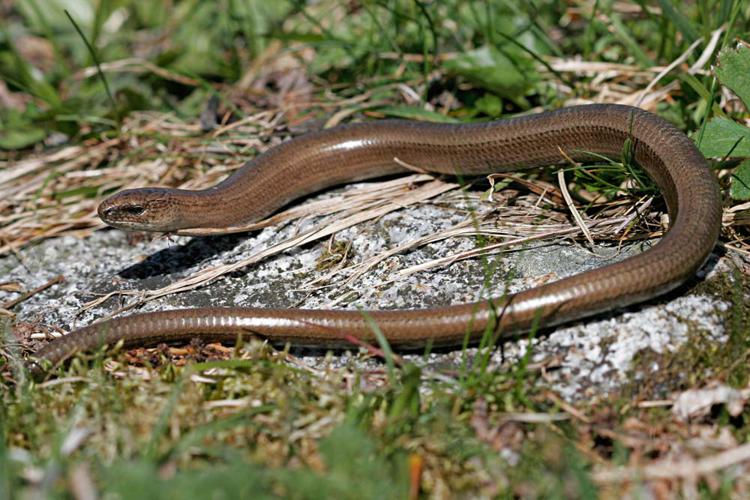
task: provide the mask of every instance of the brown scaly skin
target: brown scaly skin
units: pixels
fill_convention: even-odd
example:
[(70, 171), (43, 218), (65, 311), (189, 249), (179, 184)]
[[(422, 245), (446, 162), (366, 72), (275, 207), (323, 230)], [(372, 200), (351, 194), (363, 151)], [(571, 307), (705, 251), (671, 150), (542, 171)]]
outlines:
[[(252, 160), (224, 182), (202, 191), (149, 188), (123, 191), (104, 201), (98, 211), (104, 222), (123, 229), (153, 231), (237, 226), (257, 221), (298, 197), (338, 184), (408, 171), (403, 163), (441, 174), (479, 175), (565, 162), (564, 154), (580, 162), (593, 158), (589, 152), (621, 159), (625, 142), (630, 139), (632, 157), (660, 187), (668, 206), (672, 228), (650, 250), (617, 263), (492, 301), (430, 309), (391, 311), (330, 311), (322, 310), (219, 308), (182, 310), (133, 315), (90, 325), (51, 342), (37, 352), (33, 363), (56, 364), (75, 353), (122, 340), (129, 346), (201, 337), (219, 340), (235, 340), (240, 333), (298, 345), (345, 346), (347, 334), (369, 342), (375, 340), (367, 318), (375, 322), (393, 347), (416, 347), (423, 345), (461, 346), (466, 338), (477, 340), (489, 327), (505, 335), (528, 330), (537, 316), (542, 326), (551, 326), (649, 299), (673, 289), (692, 276), (709, 256), (720, 231), (721, 203), (718, 185), (703, 156), (684, 134), (657, 116), (633, 107), (614, 105), (586, 105), (490, 123), (472, 124), (437, 124), (403, 121), (383, 121), (346, 125), (310, 134), (285, 143)], [(32, 364), (37, 373), (44, 372), (39, 364)]]

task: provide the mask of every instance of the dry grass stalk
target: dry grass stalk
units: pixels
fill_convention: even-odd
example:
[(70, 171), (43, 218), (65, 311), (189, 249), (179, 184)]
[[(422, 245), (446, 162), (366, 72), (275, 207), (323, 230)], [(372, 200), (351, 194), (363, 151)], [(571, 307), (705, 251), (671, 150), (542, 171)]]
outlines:
[(592, 479), (599, 483), (626, 482), (638, 482), (646, 480), (667, 479), (679, 479), (696, 481), (703, 476), (710, 474), (750, 461), (750, 444), (746, 444), (697, 460), (688, 458), (681, 460), (663, 460), (641, 467), (621, 467), (596, 471), (592, 473)]
[(63, 275), (58, 275), (45, 283), (29, 291), (22, 293), (17, 297), (0, 304), (0, 308), (7, 310), (11, 309), (16, 305), (39, 293), (56, 284), (61, 283), (64, 279)]

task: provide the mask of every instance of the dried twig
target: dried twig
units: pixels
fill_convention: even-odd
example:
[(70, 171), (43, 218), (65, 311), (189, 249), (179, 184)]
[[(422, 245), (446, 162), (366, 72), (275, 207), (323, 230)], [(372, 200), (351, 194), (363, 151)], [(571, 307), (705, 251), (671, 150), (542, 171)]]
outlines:
[(2, 304), (0, 304), (0, 308), (9, 310), (18, 304), (54, 285), (62, 282), (64, 279), (63, 275), (58, 275), (47, 282), (29, 291), (23, 293), (14, 299), (6, 301)]
[(567, 188), (564, 175), (564, 171), (561, 169), (557, 173), (560, 190), (565, 200), (567, 206), (574, 218), (578, 226), (579, 227), (589, 243), (593, 248), (595, 244), (592, 236), (582, 217), (576, 208), (571, 196)]
[(596, 471), (592, 473), (593, 480), (600, 483), (624, 482), (661, 479), (694, 479), (750, 460), (750, 443), (698, 460), (692, 460), (688, 459), (676, 461), (670, 460), (664, 460), (640, 467), (621, 467)]

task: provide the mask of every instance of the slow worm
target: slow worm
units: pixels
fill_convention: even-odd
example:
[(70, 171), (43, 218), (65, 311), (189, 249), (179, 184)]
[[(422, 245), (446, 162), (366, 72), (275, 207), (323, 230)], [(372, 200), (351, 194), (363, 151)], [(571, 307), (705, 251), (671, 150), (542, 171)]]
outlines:
[(179, 229), (222, 228), (246, 224), (265, 217), (301, 196), (343, 183), (405, 172), (404, 162), (434, 173), (469, 176), (562, 163), (566, 156), (579, 161), (593, 160), (597, 154), (620, 160), (628, 147), (631, 158), (645, 170), (664, 195), (672, 226), (662, 239), (649, 250), (620, 262), (508, 296), (480, 302), (427, 309), (386, 311), (360, 311), (246, 308), (201, 308), (137, 314), (92, 324), (46, 344), (36, 354), (31, 368), (41, 372), (41, 365), (57, 364), (74, 353), (121, 341), (130, 346), (185, 340), (197, 336), (212, 341), (234, 341), (240, 333), (296, 345), (342, 347), (347, 334), (368, 342), (375, 341), (372, 325), (376, 325), (394, 348), (414, 348), (430, 343), (436, 346), (460, 346), (466, 340), (475, 341), (488, 331), (504, 336), (530, 329), (537, 320), (540, 326), (552, 326), (649, 299), (673, 289), (691, 277), (706, 260), (720, 235), (721, 201), (718, 184), (707, 163), (692, 141), (678, 129), (654, 115), (633, 107), (614, 105), (587, 105), (489, 123), (443, 124), (403, 121), (380, 121), (346, 125), (305, 135), (274, 148), (252, 160), (227, 179), (203, 191), (191, 191), (161, 188), (146, 188), (121, 191), (100, 204), (99, 215), (109, 225), (128, 230), (172, 232)]

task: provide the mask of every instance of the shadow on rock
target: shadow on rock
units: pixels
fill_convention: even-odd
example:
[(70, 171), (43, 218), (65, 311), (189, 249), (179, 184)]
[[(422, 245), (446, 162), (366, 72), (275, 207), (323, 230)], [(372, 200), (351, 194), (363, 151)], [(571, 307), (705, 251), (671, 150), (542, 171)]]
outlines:
[(246, 235), (228, 235), (224, 236), (204, 237), (195, 237), (186, 243), (175, 245), (152, 254), (146, 259), (130, 266), (117, 273), (122, 279), (143, 280), (154, 277), (178, 273), (212, 258), (224, 252), (230, 251), (246, 238)]

